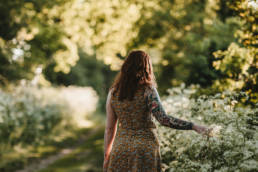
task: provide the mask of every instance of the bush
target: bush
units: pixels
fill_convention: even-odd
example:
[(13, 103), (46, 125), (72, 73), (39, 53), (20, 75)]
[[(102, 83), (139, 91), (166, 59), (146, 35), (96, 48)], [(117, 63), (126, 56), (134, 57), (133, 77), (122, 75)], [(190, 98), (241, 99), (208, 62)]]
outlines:
[(24, 144), (22, 145), (31, 144), (37, 144), (41, 142), (43, 137), (50, 133), (62, 120), (62, 108), (60, 104), (54, 104), (50, 103), (46, 104), (42, 104), (42, 101), (34, 96), (27, 90), (20, 90), (18, 89), (13, 92), (9, 93), (1, 91), (0, 94), (0, 134), (1, 154), (5, 151), (8, 146), (12, 147), (18, 144)]
[(16, 145), (21, 147), (30, 146), (34, 146), (45, 143), (45, 141), (49, 140), (58, 133), (63, 133), (64, 129), (69, 130), (80, 127), (85, 127), (85, 125), (90, 125), (87, 122), (86, 115), (92, 112), (96, 109), (98, 99), (96, 93), (92, 88), (82, 87), (61, 87), (55, 88), (51, 87), (45, 88), (41, 88), (26, 86), (18, 86), (13, 90), (8, 92), (0, 90), (0, 156), (14, 149)]
[(219, 93), (214, 96), (201, 96), (196, 99), (190, 98), (195, 91), (194, 87), (185, 88), (183, 86), (178, 88), (168, 89), (169, 96), (165, 97), (163, 103), (165, 109), (168, 114), (176, 114), (173, 116), (207, 126), (214, 128), (210, 134), (212, 137), (201, 136), (195, 132), (188, 131), (176, 130), (161, 126), (157, 123), (159, 127), (158, 131), (161, 148), (161, 153), (166, 170), (170, 172), (175, 171), (179, 172), (196, 171), (200, 171), (204, 172), (209, 171), (244, 171), (244, 172), (257, 170), (258, 164), (258, 113), (257, 104), (255, 108), (245, 107), (241, 105), (238, 101), (246, 96), (246, 94), (242, 92), (238, 93), (234, 92), (227, 92)]

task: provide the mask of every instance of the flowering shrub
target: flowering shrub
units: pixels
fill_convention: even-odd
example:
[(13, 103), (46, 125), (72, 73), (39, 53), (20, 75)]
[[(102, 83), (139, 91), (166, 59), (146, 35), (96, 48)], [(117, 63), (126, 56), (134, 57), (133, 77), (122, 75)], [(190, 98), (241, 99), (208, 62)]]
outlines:
[(63, 87), (55, 88), (51, 87), (45, 88), (41, 88), (26, 86), (18, 86), (11, 92), (0, 91), (0, 156), (12, 149), (17, 145), (34, 145), (44, 143), (44, 138), (48, 139), (53, 132), (57, 129), (60, 131), (64, 131), (64, 129), (70, 129), (76, 127), (82, 127), (87, 124), (86, 115), (92, 112), (96, 109), (98, 98), (95, 91), (91, 88), (84, 87)]
[(249, 107), (244, 107), (239, 104), (238, 100), (246, 96), (245, 93), (225, 92), (217, 94), (214, 96), (207, 96), (203, 95), (196, 99), (191, 98), (191, 94), (195, 92), (195, 87), (184, 88), (184, 87), (169, 89), (169, 96), (163, 98), (163, 105), (168, 115), (172, 115), (179, 118), (194, 122), (194, 123), (206, 126), (213, 129), (210, 134), (210, 137), (200, 135), (193, 131), (187, 131), (177, 130), (161, 126), (157, 121), (159, 139), (161, 147), (161, 153), (166, 171), (172, 172), (173, 171), (179, 172), (196, 171), (206, 172), (207, 171), (240, 171), (249, 172), (258, 170), (258, 111), (257, 106), (253, 108)]

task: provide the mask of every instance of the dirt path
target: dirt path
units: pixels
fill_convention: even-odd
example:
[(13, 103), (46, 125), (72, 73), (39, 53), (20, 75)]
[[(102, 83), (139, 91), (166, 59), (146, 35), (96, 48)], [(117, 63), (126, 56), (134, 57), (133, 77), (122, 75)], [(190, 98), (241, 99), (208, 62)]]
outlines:
[(43, 159), (38, 162), (33, 163), (24, 169), (15, 172), (68, 172), (72, 171), (81, 172), (81, 171), (86, 172), (86, 171), (90, 172), (101, 171), (101, 168), (103, 159), (103, 146), (104, 126), (99, 126), (94, 128), (89, 132), (81, 137), (76, 144), (72, 147), (62, 149), (60, 152), (45, 159)]

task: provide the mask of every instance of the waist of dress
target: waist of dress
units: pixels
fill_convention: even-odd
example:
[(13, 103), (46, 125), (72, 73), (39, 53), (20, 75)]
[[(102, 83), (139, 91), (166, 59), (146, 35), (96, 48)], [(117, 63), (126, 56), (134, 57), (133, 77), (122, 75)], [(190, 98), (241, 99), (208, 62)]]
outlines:
[(120, 127), (118, 128), (117, 137), (121, 137), (121, 138), (123, 137), (128, 138), (135, 137), (139, 137), (147, 139), (154, 140), (155, 138), (156, 128), (152, 127), (148, 127), (144, 128), (143, 127), (139, 128), (130, 128)]
[(138, 131), (151, 130), (156, 129), (156, 127), (137, 127), (139, 128), (133, 127), (121, 127), (120, 125), (119, 130), (127, 130)]

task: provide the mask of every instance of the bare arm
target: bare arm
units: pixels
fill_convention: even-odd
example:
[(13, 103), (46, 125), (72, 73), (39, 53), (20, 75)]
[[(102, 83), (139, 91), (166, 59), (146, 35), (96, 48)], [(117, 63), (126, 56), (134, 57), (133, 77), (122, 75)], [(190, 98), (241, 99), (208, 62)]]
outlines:
[(110, 91), (107, 98), (106, 105), (106, 116), (107, 114), (106, 123), (105, 131), (104, 142), (104, 159), (107, 160), (109, 159), (109, 155), (111, 151), (113, 142), (115, 137), (117, 128), (116, 129), (117, 123), (117, 117), (114, 112), (111, 106), (111, 91)]
[(161, 125), (176, 129), (183, 130), (192, 130), (194, 125), (192, 122), (185, 121), (171, 116), (168, 116), (165, 111), (161, 103), (159, 95), (157, 90), (155, 89), (157, 88), (153, 88), (149, 91), (148, 92), (146, 98), (147, 104), (149, 109)]

